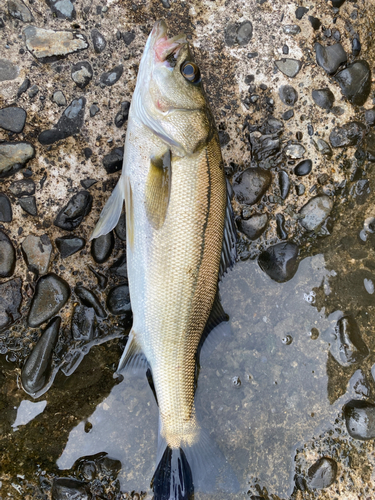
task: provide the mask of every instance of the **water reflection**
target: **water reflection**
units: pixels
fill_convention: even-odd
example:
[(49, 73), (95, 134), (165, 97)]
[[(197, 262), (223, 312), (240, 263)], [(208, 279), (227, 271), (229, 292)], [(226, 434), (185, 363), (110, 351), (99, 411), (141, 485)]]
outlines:
[(18, 430), (18, 427), (25, 425), (32, 421), (35, 417), (43, 412), (47, 405), (47, 401), (32, 402), (27, 400), (22, 400), (17, 410), (17, 413), (15, 421), (12, 425), (14, 431)]

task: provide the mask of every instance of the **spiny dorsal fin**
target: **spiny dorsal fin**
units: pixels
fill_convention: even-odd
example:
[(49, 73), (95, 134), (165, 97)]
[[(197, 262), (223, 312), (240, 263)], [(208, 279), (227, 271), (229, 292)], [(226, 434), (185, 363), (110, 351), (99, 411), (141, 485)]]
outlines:
[(171, 152), (168, 150), (166, 154), (162, 157), (156, 158), (152, 158), (146, 183), (145, 194), (146, 213), (150, 224), (156, 230), (161, 228), (164, 222), (166, 215), (169, 202), (171, 177)]
[(148, 363), (147, 359), (143, 353), (141, 348), (137, 341), (133, 330), (131, 330), (127, 343), (123, 352), (117, 369), (118, 374), (126, 368), (133, 368), (140, 369), (148, 367)]
[(237, 251), (236, 247), (237, 239), (237, 234), (229, 192), (228, 180), (227, 183), (227, 201), (225, 222), (224, 229), (223, 243), (221, 259), (219, 273), (219, 280), (224, 275), (228, 268), (232, 268), (236, 261), (237, 257)]

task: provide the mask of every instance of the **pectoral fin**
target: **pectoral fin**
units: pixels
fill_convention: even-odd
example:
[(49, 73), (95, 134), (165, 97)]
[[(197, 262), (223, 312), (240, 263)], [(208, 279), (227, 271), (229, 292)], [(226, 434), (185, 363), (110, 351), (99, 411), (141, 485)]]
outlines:
[(121, 214), (123, 208), (124, 194), (124, 187), (123, 176), (120, 177), (117, 184), (111, 195), (107, 201), (101, 213), (98, 221), (90, 238), (90, 240), (97, 238), (110, 232), (117, 224)]
[(165, 219), (168, 207), (170, 194), (171, 172), (171, 154), (169, 150), (163, 157), (157, 158), (151, 158), (151, 162), (147, 179), (145, 193), (145, 198), (146, 212), (150, 225), (156, 230), (161, 228)]
[(236, 261), (237, 257), (237, 251), (236, 247), (237, 239), (237, 234), (229, 192), (228, 185), (227, 186), (227, 201), (225, 223), (224, 228), (224, 232), (222, 252), (219, 273), (219, 279), (224, 275), (228, 268), (232, 268)]

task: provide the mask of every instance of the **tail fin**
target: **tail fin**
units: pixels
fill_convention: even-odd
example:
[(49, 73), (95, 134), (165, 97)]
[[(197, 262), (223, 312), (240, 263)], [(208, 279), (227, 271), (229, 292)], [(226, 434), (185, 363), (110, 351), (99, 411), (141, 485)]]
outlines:
[(167, 446), (155, 472), (151, 485), (154, 493), (154, 500), (193, 500), (194, 488), (191, 469), (187, 460), (184, 452), (181, 448), (173, 449)]

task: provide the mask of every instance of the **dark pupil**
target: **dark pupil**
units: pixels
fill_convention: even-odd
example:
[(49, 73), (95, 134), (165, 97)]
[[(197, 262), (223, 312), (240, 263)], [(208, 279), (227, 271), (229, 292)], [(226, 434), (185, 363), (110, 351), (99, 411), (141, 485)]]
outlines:
[(193, 76), (195, 72), (194, 69), (194, 67), (190, 64), (189, 64), (184, 67), (184, 74), (187, 76)]

